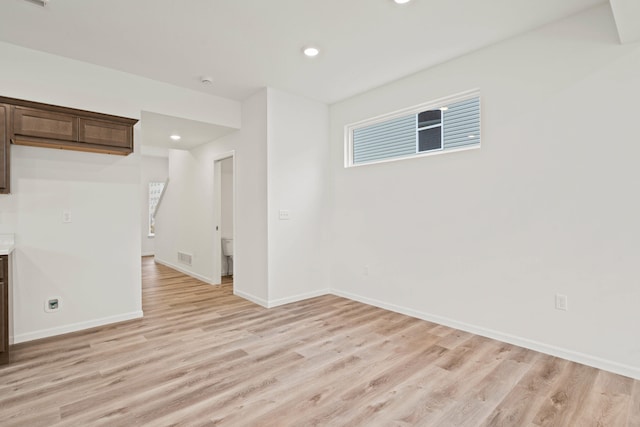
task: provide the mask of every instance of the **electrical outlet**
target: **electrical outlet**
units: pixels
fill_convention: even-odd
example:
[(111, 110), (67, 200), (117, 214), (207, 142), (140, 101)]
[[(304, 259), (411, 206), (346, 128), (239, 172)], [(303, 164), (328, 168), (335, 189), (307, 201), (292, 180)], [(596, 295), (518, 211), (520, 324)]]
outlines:
[(72, 215), (70, 210), (64, 210), (63, 213), (63, 223), (71, 223), (72, 221)]
[(557, 293), (555, 298), (556, 304), (556, 309), (564, 311), (568, 311), (568, 299), (566, 295), (558, 294)]
[(49, 313), (58, 311), (59, 310), (61, 305), (61, 301), (62, 301), (60, 297), (50, 297), (45, 300), (44, 304), (44, 308), (45, 312)]
[(365, 276), (369, 276), (369, 266), (367, 265), (366, 264), (363, 268), (363, 275)]

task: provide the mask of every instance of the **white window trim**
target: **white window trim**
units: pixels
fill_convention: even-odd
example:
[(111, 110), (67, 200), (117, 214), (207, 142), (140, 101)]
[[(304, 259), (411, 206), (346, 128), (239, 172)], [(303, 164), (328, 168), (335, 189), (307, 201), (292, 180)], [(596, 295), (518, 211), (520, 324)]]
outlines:
[[(402, 109), (349, 124), (344, 127), (344, 168), (350, 168), (416, 158), (425, 157), (447, 153), (471, 150), (480, 148), (481, 143), (473, 146), (469, 146), (444, 150), (444, 145), (442, 142), (440, 150), (419, 151), (410, 155), (354, 164), (353, 147), (353, 131), (360, 128), (377, 124), (383, 122), (429, 110), (438, 109), (446, 105), (480, 96), (480, 89), (474, 89), (456, 94)], [(444, 124), (442, 127), (441, 138), (444, 134)], [(416, 137), (418, 131), (416, 125)]]

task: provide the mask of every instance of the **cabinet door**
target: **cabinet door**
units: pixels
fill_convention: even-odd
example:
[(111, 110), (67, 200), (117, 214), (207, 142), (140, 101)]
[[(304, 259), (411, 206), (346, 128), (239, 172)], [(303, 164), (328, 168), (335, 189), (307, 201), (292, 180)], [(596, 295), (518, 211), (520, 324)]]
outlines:
[(9, 163), (10, 159), (9, 154), (9, 113), (10, 109), (9, 105), (4, 104), (0, 104), (0, 193), (5, 194), (9, 192), (9, 180), (10, 172)]
[(0, 354), (8, 351), (8, 289), (5, 281), (0, 279)]
[(132, 126), (98, 120), (79, 118), (79, 141), (82, 142), (107, 146), (132, 149)]
[(13, 134), (16, 135), (68, 141), (77, 141), (78, 137), (78, 119), (71, 115), (15, 106), (13, 112)]
[(9, 320), (8, 315), (9, 306), (8, 297), (8, 283), (7, 271), (8, 263), (7, 265), (8, 257), (6, 256), (0, 256), (0, 362), (5, 362), (8, 354), (9, 347), (8, 336), (8, 324)]

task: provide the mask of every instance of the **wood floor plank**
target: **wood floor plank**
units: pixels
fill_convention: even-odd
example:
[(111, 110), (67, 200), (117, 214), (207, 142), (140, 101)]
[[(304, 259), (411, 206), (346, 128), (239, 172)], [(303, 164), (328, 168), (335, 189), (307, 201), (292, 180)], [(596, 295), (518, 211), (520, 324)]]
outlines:
[(628, 415), (628, 420), (627, 424), (630, 426), (640, 426), (640, 381), (634, 381), (631, 398), (629, 406)]
[(603, 371), (599, 371), (591, 392), (587, 397), (585, 403), (574, 417), (574, 425), (585, 425), (589, 424), (598, 425), (624, 425), (627, 418), (628, 410), (631, 403), (631, 397), (633, 386), (633, 380)]
[(584, 410), (588, 395), (593, 392), (592, 387), (598, 373), (597, 369), (582, 365), (576, 364), (568, 364), (568, 367), (562, 373), (558, 383), (550, 391), (546, 398), (546, 401), (533, 420), (534, 424), (542, 426), (574, 425), (571, 421), (578, 411)]
[[(405, 413), (401, 415), (401, 419), (409, 425), (435, 425), (436, 421), (447, 416), (455, 415), (455, 408), (466, 402), (464, 396), (470, 396), (473, 391), (481, 390), (486, 383), (486, 378), (504, 361), (509, 359), (510, 353), (515, 347), (478, 337), (472, 343), (466, 342), (451, 352), (454, 356), (455, 364), (446, 363), (439, 366), (450, 375), (425, 383), (421, 393), (412, 407), (407, 407)], [(459, 352), (467, 354), (466, 362), (459, 363)], [(470, 346), (476, 350), (468, 353)], [(483, 344), (478, 347), (478, 343)]]
[(352, 353), (345, 354), (334, 351), (327, 351), (306, 359), (304, 363), (293, 369), (287, 370), (276, 377), (277, 383), (270, 387), (268, 395), (255, 395), (244, 400), (242, 404), (242, 411), (237, 411), (233, 406), (228, 406), (218, 411), (210, 419), (217, 425), (221, 424), (230, 425), (259, 425), (258, 419), (281, 405), (293, 396), (297, 403), (302, 397), (294, 391), (301, 389), (310, 381), (319, 382), (318, 378), (321, 371), (324, 373), (322, 382), (329, 383), (335, 383), (341, 378), (340, 373), (363, 364), (364, 362)]
[(526, 421), (533, 419), (543, 403), (544, 392), (555, 384), (560, 374), (569, 362), (554, 357), (538, 354), (538, 360), (532, 360), (532, 366), (506, 397), (500, 402), (482, 424), (484, 426), (508, 426), (525, 425)]
[(624, 377), (328, 294), (268, 310), (234, 295), (232, 279), (219, 286), (211, 286), (144, 258), (142, 265), (144, 318), (12, 346), (13, 363), (0, 367), (0, 425), (5, 426), (243, 426), (417, 426), (640, 426), (640, 382)]

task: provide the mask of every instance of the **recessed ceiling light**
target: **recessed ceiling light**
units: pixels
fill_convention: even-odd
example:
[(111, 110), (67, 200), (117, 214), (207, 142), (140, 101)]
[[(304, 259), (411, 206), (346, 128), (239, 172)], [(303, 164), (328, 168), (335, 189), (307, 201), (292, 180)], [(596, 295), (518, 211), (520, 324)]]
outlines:
[(444, 106), (446, 107), (441, 107), (440, 110), (443, 111), (447, 111), (448, 109), (448, 107)]
[(176, 134), (172, 134), (170, 137), (172, 140), (177, 141), (181, 139), (181, 136)]
[(313, 57), (317, 56), (320, 52), (318, 48), (310, 46), (303, 49), (303, 53), (308, 57)]
[(397, 4), (405, 4), (410, 2), (410, 0), (395, 0), (393, 1)]

